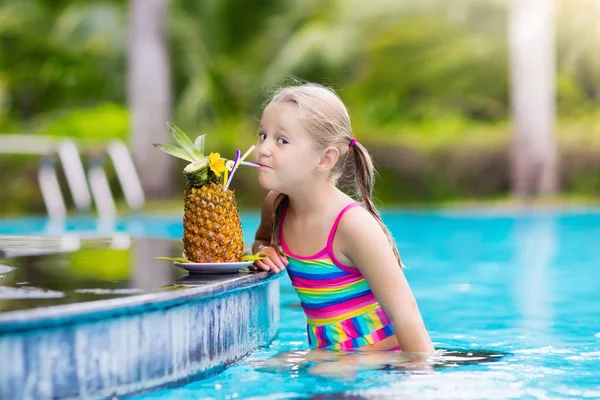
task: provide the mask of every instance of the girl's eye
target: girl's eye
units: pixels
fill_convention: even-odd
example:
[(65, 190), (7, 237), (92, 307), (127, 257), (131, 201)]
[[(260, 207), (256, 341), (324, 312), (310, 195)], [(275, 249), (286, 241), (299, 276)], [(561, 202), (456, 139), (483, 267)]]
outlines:
[(278, 142), (282, 144), (287, 144), (289, 143), (286, 139), (282, 138), (280, 138), (279, 137)]
[(264, 140), (266, 138), (266, 134), (264, 132), (260, 132), (258, 136), (259, 136), (259, 139)]

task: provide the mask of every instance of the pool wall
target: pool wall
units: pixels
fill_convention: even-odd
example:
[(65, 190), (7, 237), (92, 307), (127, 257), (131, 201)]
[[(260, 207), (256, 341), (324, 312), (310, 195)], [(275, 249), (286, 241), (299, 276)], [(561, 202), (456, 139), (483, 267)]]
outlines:
[(150, 389), (183, 383), (220, 372), (258, 347), (267, 345), (276, 337), (279, 321), (279, 281), (272, 275), (261, 273), (243, 275), (211, 285), (178, 289), (153, 294), (12, 312), (0, 313), (0, 399), (41, 399), (108, 398), (142, 392)]

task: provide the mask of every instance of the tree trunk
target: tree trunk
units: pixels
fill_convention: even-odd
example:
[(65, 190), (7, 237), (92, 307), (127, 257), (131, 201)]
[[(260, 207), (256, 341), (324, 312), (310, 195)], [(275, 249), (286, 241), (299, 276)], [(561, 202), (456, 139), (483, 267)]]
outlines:
[(149, 198), (163, 198), (172, 195), (174, 190), (173, 159), (153, 147), (152, 143), (167, 143), (171, 141), (166, 124), (170, 117), (171, 97), (170, 71), (166, 35), (167, 0), (130, 0), (129, 20), (128, 86), (128, 96), (132, 129), (131, 142), (134, 158), (144, 190)]
[(554, 131), (555, 105), (555, 0), (510, 0), (509, 34), (511, 94), (511, 103), (514, 134), (512, 148), (512, 188), (515, 195), (522, 198), (555, 193), (557, 189), (557, 149)]

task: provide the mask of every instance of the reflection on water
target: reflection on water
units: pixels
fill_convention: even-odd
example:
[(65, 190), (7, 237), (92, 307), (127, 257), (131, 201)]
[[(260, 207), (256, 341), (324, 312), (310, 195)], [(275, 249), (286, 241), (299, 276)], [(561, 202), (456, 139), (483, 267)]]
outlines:
[(171, 285), (188, 272), (175, 267), (171, 262), (159, 261), (153, 257), (162, 256), (174, 257), (181, 254), (181, 241), (156, 239), (132, 239), (126, 235), (114, 235), (105, 239), (51, 238), (3, 239), (0, 246), (10, 257), (3, 259), (0, 268), (0, 311), (9, 311), (39, 307), (121, 297), (139, 294), (163, 291), (165, 286)]
[(163, 254), (176, 254), (170, 257), (175, 257), (180, 256), (181, 250), (178, 246), (174, 246), (174, 242), (157, 240), (139, 240), (134, 243), (132, 256), (136, 268), (134, 268), (131, 275), (132, 283), (135, 287), (145, 291), (152, 291), (161, 286), (167, 285), (172, 283), (174, 279), (172, 268), (165, 268), (170, 263), (154, 258)]
[(424, 373), (442, 368), (451, 368), (471, 364), (484, 364), (498, 361), (508, 354), (502, 352), (485, 350), (438, 350), (433, 354), (426, 357), (422, 354), (397, 351), (336, 351), (317, 349), (303, 350), (284, 352), (270, 358), (248, 362), (252, 368), (260, 372), (288, 375), (294, 377), (305, 374), (329, 378), (351, 378), (360, 372), (376, 370), (406, 372), (419, 372)]
[(0, 286), (0, 300), (5, 299), (40, 299), (61, 298), (65, 296), (63, 292), (51, 290), (45, 290), (33, 287), (23, 286), (16, 288), (14, 287)]
[(100, 295), (113, 294), (120, 294), (124, 295), (139, 294), (144, 293), (144, 290), (139, 288), (125, 288), (123, 289), (78, 289), (74, 291), (77, 293), (88, 293)]
[(514, 280), (513, 288), (516, 301), (521, 318), (516, 321), (520, 326), (520, 331), (532, 333), (523, 338), (530, 346), (545, 346), (557, 343), (550, 333), (553, 320), (552, 306), (554, 289), (551, 274), (552, 266), (557, 250), (557, 236), (554, 217), (536, 218), (518, 221), (513, 228), (514, 262), (515, 274), (518, 278)]

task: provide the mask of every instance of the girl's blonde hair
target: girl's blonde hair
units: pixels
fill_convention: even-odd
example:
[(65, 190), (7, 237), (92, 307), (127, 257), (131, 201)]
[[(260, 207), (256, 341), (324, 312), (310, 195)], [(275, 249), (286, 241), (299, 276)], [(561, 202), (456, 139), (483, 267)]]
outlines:
[[(350, 148), (353, 137), (349, 114), (341, 99), (334, 91), (326, 87), (312, 83), (306, 83), (301, 85), (284, 87), (277, 90), (268, 104), (288, 102), (296, 106), (298, 116), (313, 139), (317, 148), (337, 147), (340, 156), (332, 171), (332, 178), (335, 184), (355, 199), (361, 199), (365, 207), (379, 223), (387, 236), (398, 262), (402, 266), (399, 254), (393, 238), (383, 221), (372, 200), (372, 193), (375, 175), (375, 171), (372, 159), (366, 148), (357, 142)], [(281, 193), (275, 201), (274, 212), (274, 223), (271, 242), (277, 249), (280, 245), (279, 236), (280, 223), (283, 212), (288, 203), (288, 197)]]

